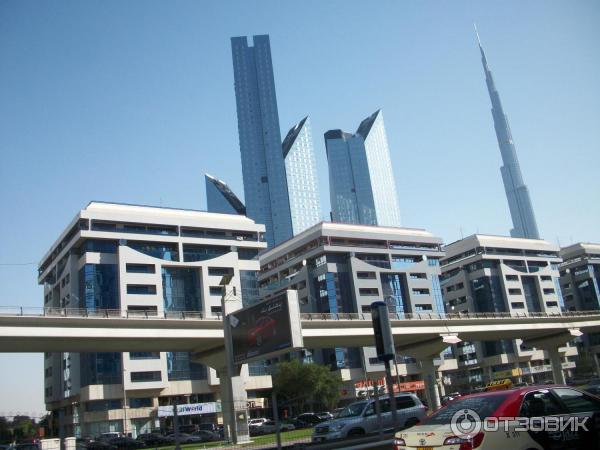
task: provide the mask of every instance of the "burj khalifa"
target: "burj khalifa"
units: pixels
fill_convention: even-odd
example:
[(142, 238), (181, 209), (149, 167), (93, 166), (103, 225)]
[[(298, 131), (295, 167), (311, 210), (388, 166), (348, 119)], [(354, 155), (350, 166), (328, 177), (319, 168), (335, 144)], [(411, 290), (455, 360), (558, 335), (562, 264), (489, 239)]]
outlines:
[(479, 36), (476, 30), (488, 90), (492, 106), (491, 110), (496, 134), (503, 162), (501, 172), (513, 225), (510, 233), (512, 237), (539, 239), (539, 234), (528, 189), (524, 183), (507, 117), (503, 110), (498, 91), (495, 86)]

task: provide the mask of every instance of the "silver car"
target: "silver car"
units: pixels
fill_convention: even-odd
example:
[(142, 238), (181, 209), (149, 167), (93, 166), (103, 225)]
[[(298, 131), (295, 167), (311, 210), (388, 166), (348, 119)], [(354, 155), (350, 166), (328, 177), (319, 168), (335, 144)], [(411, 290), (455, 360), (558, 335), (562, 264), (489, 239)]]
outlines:
[[(367, 399), (350, 404), (334, 419), (316, 425), (312, 437), (312, 442), (317, 442), (376, 433), (379, 429), (379, 422), (376, 411), (376, 399)], [(396, 394), (397, 420), (397, 428), (405, 428), (414, 425), (426, 416), (427, 407), (420, 401), (415, 394)], [(390, 400), (389, 396), (379, 398), (381, 413), (381, 424), (384, 430), (389, 430), (393, 428)]]

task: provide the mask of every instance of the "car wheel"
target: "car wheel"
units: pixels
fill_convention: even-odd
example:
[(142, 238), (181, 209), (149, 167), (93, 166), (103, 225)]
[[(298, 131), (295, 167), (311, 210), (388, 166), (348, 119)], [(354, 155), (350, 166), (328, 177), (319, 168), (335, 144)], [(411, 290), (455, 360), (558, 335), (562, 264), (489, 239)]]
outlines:
[(365, 431), (363, 429), (359, 428), (353, 428), (355, 429), (351, 429), (348, 433), (348, 436), (351, 437), (363, 436), (365, 433)]

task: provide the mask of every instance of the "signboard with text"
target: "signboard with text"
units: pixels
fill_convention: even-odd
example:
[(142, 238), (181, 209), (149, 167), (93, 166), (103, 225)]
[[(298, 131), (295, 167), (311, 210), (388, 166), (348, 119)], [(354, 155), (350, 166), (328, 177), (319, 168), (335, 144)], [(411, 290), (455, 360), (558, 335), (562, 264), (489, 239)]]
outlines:
[(296, 291), (286, 291), (286, 293), (276, 297), (262, 301), (227, 315), (227, 322), (231, 328), (231, 332), (234, 363), (240, 364), (276, 356), (303, 347), (298, 299)]
[[(207, 403), (185, 404), (177, 405), (177, 416), (205, 414), (216, 413), (221, 413), (221, 402), (209, 402)], [(170, 406), (158, 406), (158, 417), (173, 417), (173, 406), (169, 405)]]

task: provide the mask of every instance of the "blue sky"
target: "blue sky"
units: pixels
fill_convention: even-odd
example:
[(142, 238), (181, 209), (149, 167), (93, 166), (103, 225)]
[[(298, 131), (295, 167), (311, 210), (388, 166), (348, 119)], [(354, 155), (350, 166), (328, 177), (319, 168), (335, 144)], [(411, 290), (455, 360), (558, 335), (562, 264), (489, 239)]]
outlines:
[[(426, 228), (449, 242), (472, 233), (508, 234), (511, 224), (499, 170), (501, 163), (473, 27), (476, 21), (511, 126), (524, 177), (529, 187), (541, 235), (552, 242), (599, 241), (600, 98), (600, 4), (596, 1), (383, 1), (173, 1), (4, 1), (0, 3), (0, 199), (2, 206), (0, 264), (37, 262), (77, 211), (93, 199), (201, 209), (206, 208), (203, 173), (208, 172), (228, 182), (240, 196), (242, 187), (229, 37), (270, 33), (282, 135), (306, 114), (311, 116), (324, 215), (328, 214), (327, 168), (322, 134), (333, 127), (355, 132), (360, 121), (379, 108), (383, 108), (404, 226)], [(43, 410), (43, 356), (1, 354), (0, 413)], [(0, 305), (42, 305), (41, 288), (36, 285), (36, 266), (0, 266)]]

